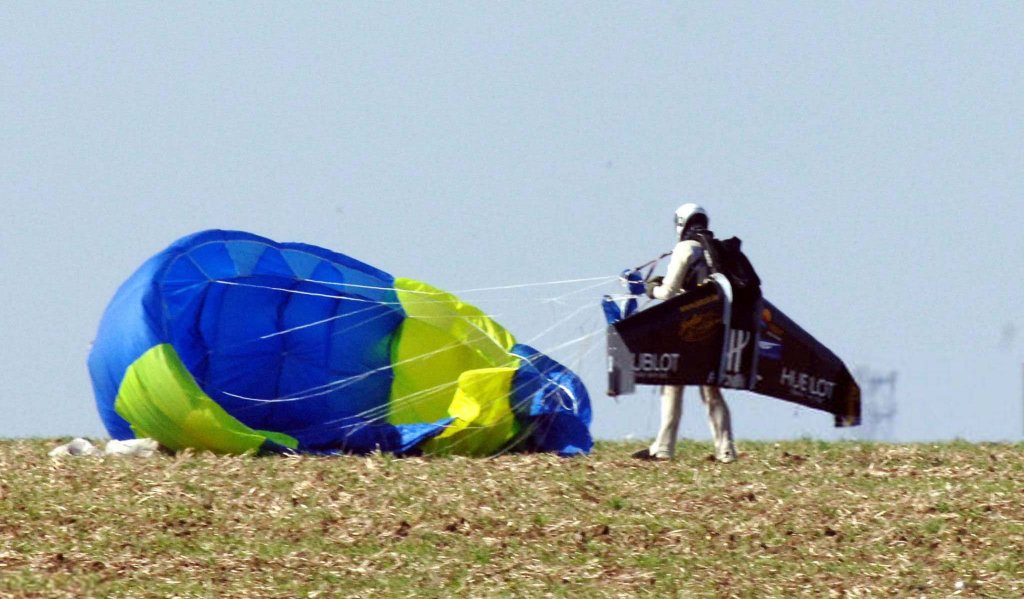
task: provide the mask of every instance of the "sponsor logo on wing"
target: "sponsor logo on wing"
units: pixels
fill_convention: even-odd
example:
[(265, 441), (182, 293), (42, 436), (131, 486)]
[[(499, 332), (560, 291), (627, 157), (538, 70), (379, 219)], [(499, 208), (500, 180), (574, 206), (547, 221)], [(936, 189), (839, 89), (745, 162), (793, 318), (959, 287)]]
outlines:
[(770, 335), (777, 340), (781, 340), (784, 335), (784, 329), (774, 321), (774, 316), (771, 310), (767, 308), (762, 310), (762, 321), (764, 325), (764, 330)]
[(735, 329), (730, 332), (729, 342), (727, 352), (727, 372), (739, 372), (742, 368), (742, 361), (743, 351), (749, 343), (752, 336), (749, 331)]
[(634, 359), (634, 370), (638, 372), (653, 372), (662, 373), (677, 372), (679, 363), (679, 353), (637, 353)]
[(685, 305), (679, 308), (680, 312), (691, 311), (703, 306), (711, 304), (717, 302), (719, 299), (717, 295), (713, 295), (694, 302), (691, 304)]
[(759, 357), (774, 360), (780, 360), (782, 357), (782, 344), (777, 341), (769, 339), (760, 339), (758, 345)]
[(712, 312), (704, 312), (706, 313), (696, 314), (691, 316), (682, 321), (679, 326), (679, 337), (682, 341), (689, 342), (698, 342), (706, 340), (710, 338), (721, 328), (722, 324), (720, 317), (716, 314)]
[(741, 372), (743, 367), (743, 356), (744, 350), (749, 344), (752, 338), (752, 334), (748, 331), (737, 329), (730, 330), (729, 341), (726, 352), (726, 371), (723, 376), (723, 386), (735, 388), (746, 388), (746, 376)]
[(795, 395), (799, 397), (805, 397), (816, 400), (820, 403), (832, 399), (836, 383), (823, 378), (818, 378), (803, 372), (787, 368), (781, 368), (780, 383), (785, 386)]

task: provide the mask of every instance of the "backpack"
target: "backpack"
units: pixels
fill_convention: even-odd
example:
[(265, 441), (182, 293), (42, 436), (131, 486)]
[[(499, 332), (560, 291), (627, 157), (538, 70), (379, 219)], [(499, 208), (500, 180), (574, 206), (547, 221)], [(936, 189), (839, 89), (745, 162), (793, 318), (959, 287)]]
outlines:
[(709, 268), (712, 273), (721, 273), (730, 281), (736, 294), (745, 296), (749, 298), (759, 298), (761, 294), (760, 287), (761, 281), (751, 263), (741, 249), (741, 240), (735, 236), (724, 240), (715, 239), (713, 232), (704, 229), (693, 232), (692, 237), (701, 244)]

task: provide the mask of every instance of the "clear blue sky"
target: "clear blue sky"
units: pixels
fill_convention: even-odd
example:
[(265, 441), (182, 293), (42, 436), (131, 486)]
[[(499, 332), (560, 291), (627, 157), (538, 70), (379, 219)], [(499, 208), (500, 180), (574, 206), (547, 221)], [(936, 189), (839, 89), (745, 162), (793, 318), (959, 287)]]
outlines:
[[(89, 3), (9, 2), (0, 7), (0, 227), (2, 437), (102, 434), (84, 361), (102, 311), (118, 285), (145, 259), (182, 235), (205, 228), (230, 228), (330, 247), (390, 271), (453, 290), (616, 274), (671, 247), (674, 207), (689, 200), (706, 204), (718, 234), (740, 236), (765, 282), (765, 294), (851, 365), (898, 373), (893, 439), (1021, 439), (1024, 342), (1024, 8), (1020, 2), (482, 3)], [(617, 290), (610, 285), (568, 296), (561, 305), (538, 301), (580, 287), (530, 289), (468, 297), (526, 338), (583, 309), (536, 343), (544, 350), (601, 328), (600, 294)], [(650, 391), (615, 401), (604, 396), (603, 339), (572, 345), (555, 355), (579, 368), (593, 396), (598, 437), (651, 436), (657, 423), (657, 403)], [(828, 416), (742, 393), (730, 393), (739, 438), (836, 437)], [(709, 437), (696, 393), (690, 391), (683, 433), (701, 439)]]

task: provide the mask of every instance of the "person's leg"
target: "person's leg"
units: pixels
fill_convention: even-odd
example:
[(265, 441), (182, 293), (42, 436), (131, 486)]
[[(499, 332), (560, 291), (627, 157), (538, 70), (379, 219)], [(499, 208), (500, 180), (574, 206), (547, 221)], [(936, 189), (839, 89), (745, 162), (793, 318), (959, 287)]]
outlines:
[(733, 462), (736, 457), (731, 424), (730, 412), (719, 389), (715, 387), (701, 386), (701, 393), (702, 399), (707, 409), (709, 424), (714, 440), (716, 458), (722, 462)]
[(661, 420), (658, 435), (649, 450), (652, 456), (659, 459), (671, 459), (674, 455), (682, 411), (683, 386), (667, 385), (662, 387), (661, 394)]

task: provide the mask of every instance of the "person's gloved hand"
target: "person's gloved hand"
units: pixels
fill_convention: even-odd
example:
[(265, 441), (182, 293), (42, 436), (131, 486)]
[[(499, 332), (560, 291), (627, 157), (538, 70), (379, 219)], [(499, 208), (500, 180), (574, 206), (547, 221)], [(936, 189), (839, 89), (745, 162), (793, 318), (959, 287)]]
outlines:
[(662, 284), (664, 277), (662, 276), (656, 276), (649, 279), (645, 282), (645, 290), (646, 294), (649, 298), (654, 299), (653, 291), (655, 287), (659, 286)]

